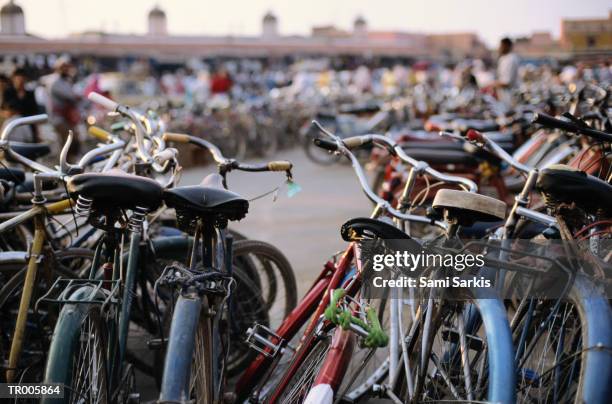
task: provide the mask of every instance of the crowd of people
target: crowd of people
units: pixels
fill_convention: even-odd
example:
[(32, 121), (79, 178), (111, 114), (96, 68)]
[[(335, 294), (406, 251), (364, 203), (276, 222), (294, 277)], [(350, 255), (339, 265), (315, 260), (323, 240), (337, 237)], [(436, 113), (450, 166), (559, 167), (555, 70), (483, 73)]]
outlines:
[[(99, 66), (73, 61), (64, 56), (53, 59), (51, 75), (48, 66), (39, 67), (18, 65), (7, 75), (0, 75), (1, 116), (5, 123), (17, 117), (46, 112), (59, 139), (63, 142), (70, 130), (78, 136), (78, 126), (89, 111), (86, 96), (91, 90), (121, 99), (122, 92), (139, 93), (144, 100), (156, 97), (170, 99), (186, 105), (209, 103), (213, 100), (243, 100), (270, 94), (274, 89), (283, 88), (290, 93), (305, 97), (311, 94), (330, 92), (336, 87), (353, 94), (367, 94), (377, 97), (397, 94), (420, 83), (425, 83), (434, 89), (471, 87), (480, 91), (488, 91), (509, 103), (517, 89), (531, 81), (550, 87), (579, 79), (587, 81), (608, 82), (612, 80), (612, 71), (609, 62), (586, 65), (563, 65), (549, 62), (536, 64), (523, 62), (513, 50), (513, 43), (508, 37), (500, 41), (496, 66), (481, 60), (467, 60), (454, 64), (444, 64), (429, 62), (404, 63), (368, 62), (340, 59), (304, 59), (290, 63), (282, 61), (270, 62), (248, 59), (190, 63), (174, 69), (159, 69), (147, 62), (139, 61), (119, 66), (120, 74), (126, 82), (133, 76), (132, 85), (116, 85), (117, 80), (108, 80), (99, 70)], [(34, 142), (39, 138), (34, 127), (23, 129), (14, 135), (14, 140)], [(72, 150), (78, 152), (78, 140)]]

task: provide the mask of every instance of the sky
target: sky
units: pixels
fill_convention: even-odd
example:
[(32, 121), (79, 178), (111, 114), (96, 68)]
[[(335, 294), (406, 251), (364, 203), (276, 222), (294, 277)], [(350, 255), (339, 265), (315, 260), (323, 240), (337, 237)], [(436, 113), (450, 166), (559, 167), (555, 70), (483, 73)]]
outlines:
[[(308, 35), (313, 25), (333, 24), (340, 28), (350, 29), (357, 14), (364, 16), (371, 30), (399, 30), (411, 32), (477, 32), (490, 45), (494, 44), (503, 36), (525, 35), (535, 31), (549, 31), (558, 37), (562, 18), (606, 17), (612, 8), (611, 0), (364, 0), (15, 0), (24, 10), (26, 17), (26, 29), (30, 33), (46, 37), (62, 37), (72, 33), (88, 30), (100, 30), (124, 33), (145, 33), (147, 26), (146, 18), (149, 10), (157, 4), (166, 12), (169, 32), (174, 34), (257, 35), (261, 30), (261, 18), (269, 10), (273, 11), (279, 19), (279, 30), (283, 35), (294, 34)], [(0, 0), (1, 5), (9, 0)]]

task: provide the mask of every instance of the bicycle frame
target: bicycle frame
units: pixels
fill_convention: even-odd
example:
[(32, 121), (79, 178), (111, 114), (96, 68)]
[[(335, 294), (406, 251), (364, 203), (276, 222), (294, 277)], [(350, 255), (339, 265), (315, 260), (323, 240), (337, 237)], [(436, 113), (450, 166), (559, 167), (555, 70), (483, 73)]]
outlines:
[[(360, 256), (357, 243), (350, 243), (337, 265), (327, 262), (324, 269), (308, 292), (305, 297), (285, 320), (277, 330), (277, 343), (290, 341), (308, 318), (312, 318), (304, 333), (300, 346), (308, 346), (312, 340), (315, 328), (319, 320), (330, 300), (331, 292), (341, 286), (351, 266), (353, 258)], [(243, 397), (257, 384), (254, 379), (262, 374), (269, 375), (269, 366), (275, 362), (265, 355), (260, 354), (239, 380), (236, 388), (239, 397)], [(409, 206), (409, 197), (415, 185), (418, 176), (426, 173), (431, 172), (428, 165), (405, 156), (406, 160), (411, 164), (408, 179), (405, 184), (403, 192), (397, 203), (399, 211), (403, 213)], [(284, 375), (280, 383), (275, 389), (270, 401), (275, 401), (295, 372), (308, 349), (299, 349), (298, 356), (294, 358), (291, 366)], [(351, 161), (364, 190), (369, 198), (377, 199), (373, 192), (367, 188), (367, 182), (357, 159), (350, 153)], [(358, 258), (358, 268), (350, 284), (351, 288), (346, 293), (351, 296), (359, 291), (361, 270)], [(391, 208), (378, 202), (370, 217), (375, 218), (383, 214), (385, 210)], [(460, 182), (471, 188), (475, 188), (475, 184), (466, 180)], [(403, 223), (397, 220), (396, 224), (404, 228)], [(434, 170), (435, 174), (445, 178), (450, 178), (438, 173)], [(419, 219), (415, 216), (404, 216), (411, 219)], [(347, 351), (337, 350), (341, 355)], [(446, 227), (440, 223), (435, 223), (442, 227)], [(268, 378), (264, 376), (263, 383)]]
[[(300, 342), (300, 346), (310, 343), (305, 338), (311, 337), (320, 317), (329, 303), (331, 290), (341, 287), (343, 279), (350, 270), (352, 260), (355, 255), (356, 243), (351, 243), (344, 252), (336, 265), (329, 260), (325, 265), (323, 270), (315, 280), (306, 294), (296, 307), (284, 320), (278, 328), (275, 334), (281, 339), (274, 342), (290, 341), (304, 325), (310, 321), (303, 335), (305, 336)], [(247, 369), (237, 382), (236, 391), (239, 397), (245, 396), (256, 386), (262, 382), (255, 381), (263, 374), (269, 375), (272, 370), (270, 366), (275, 365), (275, 360), (261, 353)], [(279, 386), (283, 388), (298, 367), (294, 366), (288, 370)], [(299, 364), (301, 359), (297, 356), (293, 364)], [(307, 350), (302, 350), (302, 355), (306, 354)], [(349, 291), (354, 293), (358, 287)]]
[[(224, 310), (205, 310), (220, 303), (209, 300), (192, 287), (180, 294), (174, 306), (169, 338), (164, 362), (163, 377), (160, 390), (159, 402), (182, 402), (190, 399), (190, 379), (192, 360), (200, 316), (210, 316), (215, 319), (214, 328), (221, 317)], [(198, 240), (202, 238), (201, 246), (202, 262), (205, 272), (214, 268), (231, 268), (232, 259), (231, 252), (232, 237), (225, 234), (225, 229), (216, 229), (212, 224), (200, 222), (196, 229), (190, 257), (188, 257), (190, 270), (196, 268), (197, 260)], [(213, 354), (211, 359), (213, 363), (211, 367), (214, 391), (213, 396), (216, 403), (220, 392), (218, 386), (222, 385), (223, 374), (216, 373), (215, 361), (220, 355)], [(213, 344), (212, 350), (218, 349), (218, 344)]]
[(6, 373), (7, 382), (13, 382), (16, 374), (16, 370), (22, 350), (25, 334), (26, 322), (30, 305), (43, 247), (47, 240), (47, 236), (44, 222), (44, 218), (49, 214), (57, 214), (62, 212), (72, 206), (72, 202), (69, 198), (62, 201), (53, 203), (48, 205), (37, 204), (29, 210), (20, 214), (17, 216), (0, 224), (0, 233), (5, 232), (15, 227), (31, 220), (34, 220), (35, 231), (31, 249), (30, 249), (23, 290), (20, 301), (9, 357), (8, 369)]

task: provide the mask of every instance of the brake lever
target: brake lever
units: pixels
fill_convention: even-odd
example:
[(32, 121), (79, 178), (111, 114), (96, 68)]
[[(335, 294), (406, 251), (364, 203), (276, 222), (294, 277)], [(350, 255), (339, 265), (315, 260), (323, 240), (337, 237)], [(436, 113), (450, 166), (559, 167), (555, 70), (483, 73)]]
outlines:
[(339, 149), (340, 148), (344, 146), (342, 139), (338, 136), (333, 134), (324, 128), (317, 120), (312, 120), (312, 125), (316, 126), (319, 131), (320, 131), (335, 141)]
[(61, 150), (60, 157), (60, 170), (62, 174), (69, 175), (73, 175), (82, 172), (82, 168), (78, 165), (73, 165), (67, 162), (67, 156), (74, 137), (72, 130), (69, 130), (67, 138), (65, 143)]

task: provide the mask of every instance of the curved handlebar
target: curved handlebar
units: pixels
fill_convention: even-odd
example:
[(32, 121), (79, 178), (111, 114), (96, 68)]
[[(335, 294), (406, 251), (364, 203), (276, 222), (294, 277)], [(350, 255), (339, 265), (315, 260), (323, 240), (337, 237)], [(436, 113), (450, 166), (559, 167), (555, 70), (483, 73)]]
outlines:
[(287, 161), (276, 161), (260, 164), (247, 164), (241, 163), (233, 159), (229, 159), (223, 156), (223, 155), (217, 146), (203, 139), (185, 134), (165, 132), (162, 137), (163, 140), (169, 142), (184, 143), (182, 144), (190, 143), (209, 150), (213, 158), (220, 168), (226, 172), (230, 170), (236, 169), (249, 172), (262, 172), (266, 171), (281, 172), (283, 171), (289, 173), (293, 166), (291, 162)]
[[(315, 121), (312, 122), (322, 130), (321, 131), (336, 141), (328, 141), (324, 139), (315, 139), (315, 145), (323, 144), (327, 146), (335, 143), (337, 151), (349, 159), (360, 183), (362, 189), (366, 195), (372, 202), (376, 203), (379, 208), (400, 220), (413, 222), (417, 222), (435, 225), (444, 229), (447, 227), (445, 223), (440, 221), (436, 221), (423, 216), (409, 214), (401, 212), (391, 206), (389, 202), (379, 197), (370, 187), (366, 176), (360, 162), (340, 138), (332, 134), (323, 128)], [(379, 141), (384, 144), (393, 145), (392, 150), (399, 146), (392, 140), (380, 135), (365, 135), (349, 138), (349, 144), (355, 145), (358, 144), (362, 145), (371, 142)], [(408, 158), (407, 164), (416, 163), (413, 165), (420, 165), (420, 162), (408, 157), (402, 150), (403, 156), (397, 154), (403, 161), (406, 156)], [(466, 179), (461, 178), (461, 183), (465, 185), (471, 184), (470, 189), (477, 187), (474, 183)], [(428, 173), (431, 171), (437, 176), (444, 177), (452, 177), (441, 174), (427, 166), (425, 169)], [(361, 137), (360, 141), (354, 140)]]
[(115, 111), (119, 108), (120, 104), (100, 94), (95, 92), (91, 92), (88, 96), (88, 99), (93, 102), (111, 111)]
[[(426, 173), (437, 180), (453, 184), (462, 185), (468, 188), (469, 192), (477, 192), (477, 186), (474, 182), (466, 178), (444, 174), (432, 168), (425, 162), (416, 160), (406, 154), (400, 145), (390, 138), (382, 135), (372, 134), (349, 137), (344, 139), (339, 138), (325, 130), (321, 130), (324, 133), (332, 136), (333, 141), (317, 138), (314, 141), (317, 146), (330, 151), (337, 151), (344, 147), (349, 150), (361, 147), (368, 144), (374, 143), (384, 148), (407, 164), (418, 169), (418, 170)], [(312, 123), (320, 129), (323, 129), (318, 122), (314, 121)]]
[[(136, 128), (135, 134), (137, 151), (140, 158), (147, 163), (153, 162), (153, 158), (144, 143), (144, 139), (148, 132), (143, 124), (143, 116), (133, 111), (128, 107), (118, 103), (102, 95), (92, 91), (88, 96), (90, 100), (112, 111), (115, 111), (126, 117), (132, 121)], [(164, 169), (153, 164), (155, 171), (162, 171)]]
[(8, 140), (11, 132), (16, 128), (20, 126), (38, 124), (46, 122), (48, 119), (48, 114), (39, 114), (37, 115), (29, 116), (15, 119), (6, 124), (4, 128), (0, 137), (0, 140), (4, 141)]
[[(471, 128), (466, 134), (465, 139), (471, 143), (490, 152), (517, 170), (528, 174), (533, 168), (523, 164), (522, 164), (495, 142), (490, 139), (484, 134)], [(444, 136), (455, 137), (454, 133), (440, 132), (440, 135)]]
[(571, 122), (555, 118), (544, 113), (535, 113), (531, 122), (550, 128), (563, 130), (568, 132), (577, 133), (588, 136), (596, 140), (604, 142), (612, 142), (612, 134), (593, 129), (585, 126), (581, 126)]

